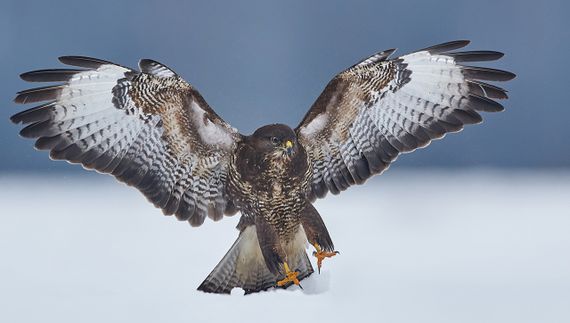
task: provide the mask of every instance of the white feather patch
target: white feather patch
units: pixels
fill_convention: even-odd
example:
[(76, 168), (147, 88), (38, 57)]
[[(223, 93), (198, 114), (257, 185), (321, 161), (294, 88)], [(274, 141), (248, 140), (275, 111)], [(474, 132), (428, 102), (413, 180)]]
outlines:
[(222, 147), (222, 148), (226, 149), (230, 149), (234, 141), (227, 129), (220, 125), (213, 123), (209, 119), (204, 117), (205, 112), (194, 100), (191, 104), (191, 112), (194, 119), (193, 121), (197, 128), (198, 133), (200, 136), (203, 142), (209, 145)]
[(328, 114), (326, 113), (321, 113), (316, 117), (308, 124), (302, 127), (301, 126), (300, 132), (303, 137), (310, 137), (315, 134), (319, 132), (326, 126), (327, 126), (328, 118)]
[(265, 266), (264, 258), (263, 258), (257, 235), (256, 229), (257, 228), (253, 225), (244, 229), (244, 230), (241, 234), (241, 243), (239, 253), (237, 257), (236, 264), (236, 273), (243, 277), (247, 277), (251, 268), (255, 268), (259, 266)]

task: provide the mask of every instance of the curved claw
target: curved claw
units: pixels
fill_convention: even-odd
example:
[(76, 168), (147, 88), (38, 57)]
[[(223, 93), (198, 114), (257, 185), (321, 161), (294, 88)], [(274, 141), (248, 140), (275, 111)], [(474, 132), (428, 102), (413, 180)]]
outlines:
[(317, 250), (313, 252), (313, 257), (314, 255), (317, 259), (317, 263), (319, 275), (322, 265), (322, 261), (326, 258), (330, 258), (340, 253), (336, 251), (331, 252), (323, 251), (319, 245), (315, 243), (314, 246)]
[(285, 263), (283, 264), (285, 271), (285, 278), (281, 280), (277, 281), (277, 286), (281, 287), (291, 282), (292, 283), (298, 286), (302, 289), (302, 287), (300, 284), (300, 282), (297, 277), (299, 273), (300, 272), (292, 271), (290, 270), (288, 265), (289, 264)]

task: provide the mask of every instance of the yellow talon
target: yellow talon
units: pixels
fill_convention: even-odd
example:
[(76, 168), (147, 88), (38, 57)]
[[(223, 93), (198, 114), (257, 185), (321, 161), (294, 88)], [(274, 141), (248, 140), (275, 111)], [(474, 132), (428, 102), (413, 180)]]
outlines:
[(315, 246), (316, 252), (313, 252), (313, 254), (317, 259), (318, 272), (320, 273), (320, 271), (324, 258), (332, 257), (339, 253), (338, 251), (328, 252), (324, 251), (323, 252), (321, 247), (317, 243), (313, 243), (314, 248)]
[(277, 282), (277, 286), (281, 287), (289, 283), (290, 282), (301, 287), (300, 282), (297, 277), (299, 273), (295, 271), (291, 271), (287, 263), (285, 261), (283, 264), (285, 271), (285, 275), (287, 276), (283, 279)]

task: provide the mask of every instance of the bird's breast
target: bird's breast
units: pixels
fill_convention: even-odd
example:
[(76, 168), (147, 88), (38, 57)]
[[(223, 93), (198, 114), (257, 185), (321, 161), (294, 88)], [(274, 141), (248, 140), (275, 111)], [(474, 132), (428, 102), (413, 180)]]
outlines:
[(306, 158), (294, 160), (285, 163), (265, 161), (255, 163), (256, 159), (250, 158), (236, 159), (230, 164), (229, 190), (236, 205), (247, 214), (253, 216), (261, 216), (276, 229), (277, 233), (284, 238), (292, 235), (298, 229), (300, 221), (299, 216), (306, 202), (306, 173), (309, 169), (306, 163)]

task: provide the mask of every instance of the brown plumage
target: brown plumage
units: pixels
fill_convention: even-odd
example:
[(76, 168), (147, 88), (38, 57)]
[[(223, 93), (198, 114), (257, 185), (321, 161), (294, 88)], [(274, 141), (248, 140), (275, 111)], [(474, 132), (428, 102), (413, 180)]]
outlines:
[(310, 275), (313, 269), (306, 253), (307, 241), (316, 248), (320, 258), (334, 255), (333, 243), (321, 217), (311, 203), (328, 192), (336, 194), (385, 170), (399, 155), (425, 146), (448, 133), (461, 130), (464, 125), (482, 122), (479, 112), (497, 112), (504, 108), (492, 99), (506, 99), (506, 91), (482, 81), (506, 81), (515, 77), (512, 73), (487, 68), (463, 66), (462, 62), (495, 60), (502, 57), (501, 53), (489, 51), (450, 52), (468, 45), (468, 41), (456, 41), (430, 47), (401, 57), (389, 59), (394, 50), (383, 51), (364, 60), (334, 77), (295, 129), (279, 124), (261, 127), (249, 136), (242, 135), (219, 117), (194, 88), (166, 66), (151, 60), (141, 60), (137, 71), (98, 59), (70, 56), (60, 58), (62, 63), (82, 68), (42, 70), (21, 74), (23, 79), (32, 82), (61, 82), (61, 84), (18, 92), (16, 103), (48, 102), (14, 115), (11, 121), (28, 125), (21, 132), (23, 137), (37, 138), (36, 148), (50, 150), (50, 157), (81, 164), (86, 168), (113, 175), (119, 180), (137, 188), (164, 213), (199, 227), (207, 217), (217, 220), (240, 211), (239, 236), (228, 252), (198, 289), (208, 292), (228, 293), (235, 287), (242, 287), (248, 294), (278, 285), (285, 287)]

